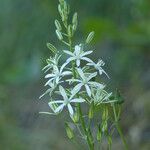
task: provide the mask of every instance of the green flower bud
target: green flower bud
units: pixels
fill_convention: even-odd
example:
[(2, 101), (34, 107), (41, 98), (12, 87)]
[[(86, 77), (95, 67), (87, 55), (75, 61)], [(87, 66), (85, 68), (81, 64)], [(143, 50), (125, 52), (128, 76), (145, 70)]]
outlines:
[(64, 0), (59, 0), (60, 4), (63, 4), (64, 2)]
[(63, 40), (63, 37), (60, 31), (58, 30), (56, 30), (56, 34), (59, 40)]
[(68, 6), (66, 2), (64, 0), (64, 10), (65, 14), (68, 14)]
[(72, 119), (74, 123), (78, 123), (79, 121), (79, 112), (77, 111), (72, 115), (74, 116), (71, 116)]
[(94, 102), (92, 102), (90, 106), (89, 113), (88, 115), (89, 119), (92, 119), (94, 115)]
[(62, 29), (60, 22), (57, 20), (55, 20), (55, 25), (57, 29), (57, 30), (61, 31)]
[(97, 135), (97, 141), (99, 141), (100, 142), (102, 138), (102, 134), (101, 129), (99, 124)]
[(47, 45), (47, 49), (48, 48), (54, 53), (56, 53), (57, 49), (56, 50), (55, 46), (50, 43), (45, 44)]
[(77, 15), (77, 13), (74, 13), (72, 20), (73, 28), (74, 32), (76, 30), (78, 22)]
[(72, 30), (72, 26), (70, 24), (68, 27), (68, 36), (71, 37), (72, 37), (73, 33)]
[(94, 140), (90, 129), (88, 131), (88, 137), (87, 137), (92, 145), (94, 144)]
[(102, 118), (102, 120), (107, 120), (108, 118), (108, 107), (105, 106), (103, 109)]
[(69, 139), (72, 139), (74, 136), (73, 130), (71, 128), (68, 123), (65, 123), (66, 128), (66, 132)]
[(103, 121), (102, 123), (102, 127), (100, 128), (102, 128), (102, 132), (106, 132), (107, 131), (108, 125), (107, 121)]
[(94, 34), (95, 34), (93, 30), (92, 32), (90, 32), (86, 40), (86, 43), (89, 44), (92, 40), (94, 38)]
[(62, 14), (62, 9), (60, 3), (58, 6), (58, 10), (60, 14), (61, 16)]

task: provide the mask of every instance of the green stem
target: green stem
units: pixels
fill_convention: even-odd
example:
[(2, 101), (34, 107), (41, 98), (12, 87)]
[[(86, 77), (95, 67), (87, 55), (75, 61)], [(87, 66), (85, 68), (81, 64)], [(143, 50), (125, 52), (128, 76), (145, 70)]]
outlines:
[[(85, 138), (86, 140), (90, 150), (94, 150), (94, 145), (92, 141), (91, 143), (90, 136), (91, 138), (90, 124), (88, 126), (89, 129), (87, 130), (86, 128), (85, 121), (84, 121), (82, 112), (80, 104), (77, 105), (77, 106), (79, 110), (80, 119), (82, 128), (84, 132), (84, 135), (87, 137)], [(66, 34), (64, 35), (67, 35), (68, 39), (68, 43), (64, 41), (61, 41), (68, 46), (70, 51), (73, 52), (72, 43), (72, 37), (70, 37), (67, 28), (68, 30), (68, 25), (67, 24), (68, 23), (64, 24), (66, 29)], [(75, 62), (72, 61), (72, 65), (73, 77), (76, 78), (75, 66)]]
[(86, 128), (85, 121), (84, 121), (82, 112), (80, 104), (78, 104), (78, 106), (80, 118), (82, 128), (86, 137), (86, 140), (90, 150), (94, 150), (94, 144), (92, 143), (91, 142), (88, 135), (89, 135), (89, 134)]
[(127, 144), (124, 136), (120, 126), (118, 122), (118, 119), (116, 111), (115, 104), (113, 104), (113, 109), (115, 121), (116, 128), (120, 136), (125, 149), (126, 150), (128, 150), (128, 145)]

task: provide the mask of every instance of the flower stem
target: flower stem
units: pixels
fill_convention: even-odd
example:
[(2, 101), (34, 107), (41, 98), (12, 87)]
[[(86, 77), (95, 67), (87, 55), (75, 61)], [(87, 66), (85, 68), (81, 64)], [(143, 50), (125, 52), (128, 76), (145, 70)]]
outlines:
[(129, 149), (124, 136), (120, 126), (118, 122), (118, 117), (117, 116), (115, 104), (113, 104), (113, 109), (115, 121), (115, 125), (118, 132), (121, 138), (122, 142), (124, 146), (124, 149), (127, 150)]
[(85, 121), (84, 121), (82, 112), (80, 104), (78, 104), (78, 106), (80, 118), (82, 128), (86, 137), (87, 138), (85, 138), (89, 147), (89, 150), (94, 150), (94, 144), (92, 143), (91, 142), (89, 138), (89, 134), (86, 128)]

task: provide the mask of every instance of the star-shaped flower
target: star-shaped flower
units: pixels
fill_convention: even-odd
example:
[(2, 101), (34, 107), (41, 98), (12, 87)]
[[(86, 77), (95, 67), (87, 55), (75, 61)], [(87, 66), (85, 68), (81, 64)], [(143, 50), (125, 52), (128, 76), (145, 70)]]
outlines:
[(45, 90), (47, 91), (38, 98), (40, 99), (47, 94), (49, 94), (51, 96), (52, 93), (56, 87), (57, 86), (55, 82), (50, 82), (48, 85), (51, 87), (47, 90)]
[(55, 81), (57, 85), (59, 82), (60, 84), (60, 79), (65, 76), (70, 75), (73, 73), (70, 71), (63, 71), (63, 70), (66, 65), (66, 63), (64, 63), (59, 70), (58, 66), (53, 66), (53, 72), (50, 74), (48, 74), (44, 77), (47, 78), (51, 78), (46, 82), (45, 86), (50, 84), (50, 82)]
[(59, 58), (60, 60), (61, 54), (59, 57), (57, 54), (53, 57), (49, 57), (51, 58), (47, 59), (47, 65), (41, 70), (45, 70), (45, 73), (55, 66), (59, 65), (58, 64)]
[(97, 74), (97, 72), (92, 73), (88, 75), (88, 77), (84, 74), (81, 68), (77, 68), (77, 70), (81, 79), (70, 79), (66, 81), (73, 82), (78, 82), (78, 83), (74, 88), (73, 90), (77, 92), (79, 92), (81, 90), (82, 86), (84, 86), (89, 97), (91, 97), (91, 91), (90, 86), (96, 87), (101, 89), (105, 86), (104, 85), (94, 81), (91, 81), (91, 79), (95, 77)]
[(66, 62), (67, 64), (74, 60), (76, 61), (77, 68), (78, 67), (80, 66), (80, 61), (83, 60), (87, 61), (88, 62), (92, 62), (92, 60), (87, 57), (84, 56), (91, 54), (93, 51), (88, 51), (84, 52), (82, 49), (81, 45), (76, 45), (75, 47), (75, 51), (73, 53), (69, 51), (65, 50), (64, 51), (65, 53), (71, 56), (71, 57), (68, 58)]
[(92, 91), (92, 99), (91, 97), (92, 101), (95, 101), (93, 102), (97, 105), (99, 105), (103, 103), (112, 103), (118, 101), (116, 100), (110, 100), (110, 95), (111, 97), (112, 93), (113, 92), (109, 93), (103, 89), (99, 89), (93, 88)]
[(71, 103), (80, 103), (85, 102), (85, 100), (81, 98), (74, 98), (74, 97), (76, 93), (77, 92), (73, 92), (72, 90), (71, 95), (69, 98), (65, 90), (62, 86), (59, 86), (59, 90), (63, 98), (63, 100), (60, 100), (52, 101), (48, 103), (51, 108), (52, 104), (58, 104), (59, 106), (53, 111), (56, 113), (61, 112), (66, 105), (68, 108), (68, 110), (71, 116), (74, 114), (74, 111), (71, 105)]
[(105, 64), (102, 60), (99, 60), (97, 63), (93, 62), (93, 61), (86, 64), (89, 66), (94, 66), (95, 69), (98, 70), (100, 75), (103, 73), (106, 74), (107, 77), (109, 78), (108, 74), (103, 70), (102, 66), (106, 65)]

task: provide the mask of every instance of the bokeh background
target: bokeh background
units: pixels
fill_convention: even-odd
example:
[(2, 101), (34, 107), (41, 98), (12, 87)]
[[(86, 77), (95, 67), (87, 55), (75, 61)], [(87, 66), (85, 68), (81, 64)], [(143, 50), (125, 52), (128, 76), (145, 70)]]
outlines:
[[(38, 97), (46, 90), (43, 86), (45, 82), (43, 73), (41, 70), (45, 63), (45, 59), (50, 56), (50, 52), (46, 47), (46, 42), (51, 42), (61, 48), (55, 35), (54, 19), (59, 17), (57, 11), (58, 0), (0, 0), (0, 150), (56, 150), (85, 149), (82, 147), (79, 148), (77, 144), (73, 144), (68, 140), (64, 130), (64, 123), (63, 125), (64, 116), (57, 118), (52, 116), (40, 115), (37, 112), (49, 110), (47, 105), (48, 99), (39, 100)], [(121, 124), (129, 145), (130, 149), (145, 150), (150, 149), (150, 125), (149, 127), (150, 105), (150, 0), (72, 0), (68, 0), (72, 8), (72, 11), (77, 11), (79, 15), (79, 27), (76, 36), (77, 43), (85, 40), (85, 38), (90, 31), (94, 30), (96, 34), (92, 45), (94, 49), (95, 53), (92, 57), (96, 60), (101, 57), (106, 63), (105, 69), (111, 77), (111, 80), (106, 80), (111, 89), (119, 88), (125, 100), (122, 116)], [(113, 141), (113, 149), (123, 149), (118, 136), (116, 135)]]

